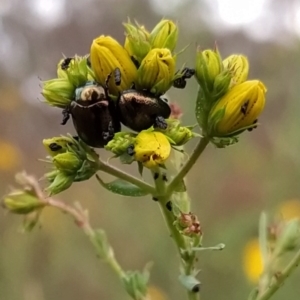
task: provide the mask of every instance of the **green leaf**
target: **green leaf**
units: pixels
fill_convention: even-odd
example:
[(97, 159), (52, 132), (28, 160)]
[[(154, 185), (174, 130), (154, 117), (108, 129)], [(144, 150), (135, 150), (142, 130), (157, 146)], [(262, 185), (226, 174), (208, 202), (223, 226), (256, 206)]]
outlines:
[(107, 183), (105, 183), (97, 174), (96, 177), (99, 183), (106, 189), (116, 194), (118, 194), (124, 196), (139, 197), (147, 195), (148, 193), (137, 186), (126, 181), (119, 179), (117, 179), (111, 182)]
[(122, 164), (131, 164), (135, 159), (133, 155), (132, 156), (127, 153), (124, 153), (119, 156), (119, 157)]

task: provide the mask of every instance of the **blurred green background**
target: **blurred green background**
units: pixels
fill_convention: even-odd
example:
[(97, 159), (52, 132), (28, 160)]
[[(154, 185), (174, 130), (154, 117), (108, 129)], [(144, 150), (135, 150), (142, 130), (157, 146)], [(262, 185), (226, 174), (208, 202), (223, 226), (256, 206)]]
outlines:
[[(46, 171), (46, 165), (38, 160), (46, 155), (41, 142), (44, 138), (75, 132), (70, 121), (64, 128), (60, 125), (61, 111), (42, 104), (40, 81), (54, 77), (57, 63), (63, 55), (88, 54), (92, 39), (101, 34), (112, 35), (122, 43), (124, 39), (122, 24), (129, 17), (151, 29), (163, 17), (177, 19), (180, 30), (178, 50), (189, 44), (189, 48), (179, 57), (179, 66), (185, 62), (189, 67), (194, 65), (196, 44), (204, 48), (212, 48), (216, 40), (223, 57), (235, 53), (244, 53), (250, 60), (250, 78), (260, 78), (268, 88), (266, 108), (260, 120), (261, 124), (257, 130), (243, 134), (238, 144), (222, 150), (209, 146), (188, 177), (188, 187), (192, 201), (192, 210), (199, 217), (204, 234), (204, 245), (209, 246), (222, 242), (226, 244), (225, 251), (201, 253), (198, 264), (202, 271), (198, 277), (202, 283), (202, 299), (245, 299), (254, 285), (256, 265), (254, 249), (245, 259), (245, 247), (256, 238), (259, 215), (262, 209), (273, 214), (284, 208), (287, 215), (300, 213), (300, 157), (299, 117), (300, 109), (300, 1), (261, 0), (245, 1), (214, 0), (208, 1), (152, 0), (94, 0), (78, 1), (56, 0), (1, 0), (0, 13), (0, 195), (9, 192), (16, 172), (24, 169), (40, 178)], [(129, 299), (111, 270), (97, 259), (90, 243), (69, 217), (53, 209), (46, 209), (42, 215), (41, 226), (28, 235), (20, 233), (21, 218), (2, 211), (0, 219), (0, 300)], [(58, 197), (69, 203), (80, 201), (90, 212), (92, 225), (105, 229), (119, 261), (125, 269), (142, 269), (147, 262), (153, 261), (151, 283), (154, 300), (185, 299), (185, 292), (178, 282), (178, 257), (156, 204), (149, 198), (126, 198), (108, 194), (93, 178), (86, 182), (76, 184)], [(171, 100), (183, 107), (183, 124), (195, 124), (194, 110), (197, 85), (192, 79), (185, 90), (172, 90), (168, 93)], [(299, 299), (299, 269), (295, 274), (273, 299)], [(194, 145), (193, 141), (186, 146), (190, 152)], [(131, 167), (123, 167), (131, 172)]]

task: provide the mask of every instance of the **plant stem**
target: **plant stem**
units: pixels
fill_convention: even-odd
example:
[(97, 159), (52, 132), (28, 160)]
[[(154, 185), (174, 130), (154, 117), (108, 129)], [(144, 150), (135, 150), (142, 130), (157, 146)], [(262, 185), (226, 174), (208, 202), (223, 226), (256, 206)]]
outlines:
[(266, 300), (270, 299), (273, 294), (282, 286), (284, 282), (298, 266), (300, 263), (300, 249), (295, 255), (293, 258), (283, 271), (279, 274), (277, 278), (273, 279), (273, 280), (269, 287), (260, 295), (255, 299), (257, 300)]
[(139, 187), (143, 190), (148, 192), (151, 194), (155, 194), (156, 189), (151, 185), (135, 177), (130, 175), (115, 167), (111, 165), (99, 160), (98, 164), (99, 166), (99, 170), (114, 176), (120, 179), (122, 179), (135, 185)]
[[(162, 196), (158, 196), (158, 202), (165, 221), (171, 235), (176, 245), (180, 258), (180, 262), (185, 275), (192, 275), (193, 266), (194, 262), (195, 254), (194, 252), (187, 260), (183, 253), (188, 249), (188, 245), (184, 237), (174, 225), (175, 217), (172, 211), (172, 206), (168, 205), (171, 199), (172, 194), (170, 195), (166, 195), (166, 184), (160, 171), (161, 170), (157, 170), (158, 177), (155, 181), (156, 190), (158, 195), (164, 195)], [(189, 300), (199, 300), (199, 294), (188, 290), (187, 292)]]
[(203, 137), (197, 145), (192, 154), (188, 160), (179, 172), (173, 179), (167, 187), (167, 195), (168, 195), (172, 194), (177, 185), (180, 183), (193, 166), (208, 144), (209, 143), (209, 139), (207, 137)]
[[(95, 230), (91, 226), (89, 220), (88, 215), (80, 206), (76, 207), (70, 206), (63, 202), (52, 198), (45, 199), (41, 199), (47, 205), (58, 209), (70, 215), (74, 218), (76, 225), (82, 229), (91, 241), (96, 250), (97, 254), (101, 256), (101, 253), (99, 253), (98, 248), (99, 247), (96, 241), (95, 234), (96, 236)], [(112, 254), (105, 257), (105, 262), (107, 262), (117, 275), (120, 279), (125, 277), (125, 273), (117, 261), (112, 252), (110, 253)]]

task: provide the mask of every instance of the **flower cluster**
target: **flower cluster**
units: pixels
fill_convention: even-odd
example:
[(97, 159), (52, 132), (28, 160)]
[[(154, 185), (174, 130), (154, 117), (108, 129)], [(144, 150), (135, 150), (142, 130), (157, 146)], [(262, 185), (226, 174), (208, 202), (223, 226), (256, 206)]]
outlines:
[(236, 136), (247, 129), (251, 130), (257, 126), (257, 119), (263, 110), (265, 103), (265, 94), (267, 90), (264, 84), (258, 80), (248, 80), (249, 64), (247, 58), (243, 55), (234, 54), (222, 60), (219, 52), (216, 48), (215, 50), (206, 50), (202, 51), (198, 50), (196, 62), (196, 77), (198, 82), (201, 87), (197, 102), (197, 118), (204, 135), (208, 136), (213, 143), (220, 147), (222, 147), (237, 140)]
[[(68, 187), (75, 181), (85, 180), (96, 172), (98, 158), (92, 155), (93, 160), (83, 154), (83, 146), (91, 152), (91, 147), (103, 147), (114, 154), (123, 163), (129, 164), (135, 161), (139, 163), (139, 170), (143, 167), (154, 169), (158, 167), (164, 167), (173, 147), (185, 145), (190, 139), (201, 135), (192, 132), (194, 126), (182, 126), (180, 121), (172, 116), (172, 107), (163, 96), (171, 87), (184, 88), (187, 80), (195, 74), (200, 87), (196, 108), (196, 117), (202, 131), (202, 135), (220, 148), (237, 141), (237, 135), (246, 130), (251, 130), (257, 126), (257, 118), (264, 108), (266, 88), (260, 80), (248, 80), (249, 64), (247, 58), (242, 55), (231, 55), (223, 60), (217, 49), (211, 50), (197, 51), (195, 68), (183, 68), (176, 72), (176, 57), (175, 51), (178, 37), (178, 26), (170, 20), (162, 20), (150, 31), (137, 23), (124, 22), (125, 40), (123, 45), (110, 36), (100, 35), (92, 41), (89, 54), (83, 57), (76, 55), (71, 58), (64, 58), (58, 64), (56, 78), (43, 82), (43, 95), (47, 104), (63, 109), (63, 125), (71, 115), (79, 140), (65, 141), (61, 149), (53, 151), (49, 143), (59, 145), (61, 138), (55, 138), (43, 141), (49, 153), (54, 170), (45, 176), (50, 181), (49, 192), (55, 193)], [(121, 130), (122, 123), (135, 132), (125, 132)]]

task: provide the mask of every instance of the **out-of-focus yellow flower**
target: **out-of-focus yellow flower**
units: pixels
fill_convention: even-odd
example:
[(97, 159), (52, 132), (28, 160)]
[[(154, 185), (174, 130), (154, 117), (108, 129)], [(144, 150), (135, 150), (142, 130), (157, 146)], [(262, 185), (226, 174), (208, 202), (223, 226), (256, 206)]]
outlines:
[(145, 28), (144, 26), (140, 26), (139, 24), (133, 25), (133, 24), (129, 22), (123, 24), (125, 28), (126, 33), (126, 37), (124, 45), (124, 47), (130, 56), (140, 64), (142, 60), (147, 54), (151, 49), (151, 45), (149, 41), (150, 34), (149, 33)]
[(244, 248), (243, 253), (243, 265), (244, 271), (248, 279), (253, 283), (257, 283), (259, 278), (263, 271), (263, 263), (258, 239), (250, 239), (252, 240), (248, 241)]
[(280, 215), (286, 220), (290, 220), (296, 218), (300, 218), (300, 200), (298, 199), (291, 199), (291, 200), (283, 202), (278, 208), (277, 210)]
[(165, 294), (162, 290), (155, 286), (151, 286), (148, 288), (148, 292), (147, 295), (146, 300), (167, 300), (167, 296)]
[(178, 28), (176, 24), (172, 21), (170, 20), (162, 20), (156, 25), (150, 34), (150, 40), (152, 48), (167, 48), (171, 51), (173, 52), (177, 44), (178, 36)]
[(232, 78), (231, 80), (230, 87), (241, 83), (247, 80), (249, 71), (249, 63), (247, 57), (243, 55), (239, 55), (233, 54), (235, 55), (231, 55), (224, 60), (223, 61), (223, 65), (225, 69), (229, 70), (230, 74)]
[(218, 137), (235, 135), (240, 133), (248, 127), (255, 124), (258, 117), (262, 111), (265, 105), (265, 98), (266, 88), (262, 82), (257, 80), (253, 80), (251, 81), (247, 81), (235, 86), (226, 93), (215, 105), (212, 109), (209, 115), (209, 132), (212, 137)]
[(4, 171), (8, 171), (13, 169), (17, 167), (20, 163), (21, 159), (21, 155), (16, 147), (10, 143), (2, 140), (0, 140), (0, 154), (1, 152), (0, 159), (0, 170)]
[(159, 132), (151, 131), (153, 132), (145, 131), (141, 131), (137, 136), (134, 145), (134, 155), (136, 160), (142, 163), (146, 167), (151, 169), (160, 166), (158, 165), (163, 165), (166, 160), (170, 155), (171, 149), (170, 143), (166, 137), (163, 133)]
[(208, 49), (208, 50), (201, 51), (197, 50), (196, 63), (196, 67), (195, 71), (196, 71), (195, 75), (198, 82), (201, 86), (207, 86), (210, 91), (212, 90), (216, 76), (221, 72), (222, 68), (220, 55), (217, 50), (212, 50)]
[(137, 70), (128, 53), (116, 40), (109, 36), (105, 36), (101, 35), (101, 36), (93, 40), (90, 51), (90, 58), (93, 71), (94, 71), (96, 80), (103, 86), (105, 86), (105, 81), (110, 74), (114, 75), (113, 74), (117, 67), (121, 73), (121, 81), (120, 85), (116, 85), (113, 75), (111, 79), (110, 78), (108, 85), (110, 93), (117, 96), (121, 92), (124, 90), (129, 89), (136, 80), (137, 74)]
[(164, 48), (165, 49), (160, 49), (152, 49), (143, 60), (138, 70), (138, 74), (137, 89), (141, 90), (145, 89), (156, 95), (160, 95), (163, 94), (172, 86), (175, 73), (176, 58), (172, 56), (171, 50)]

